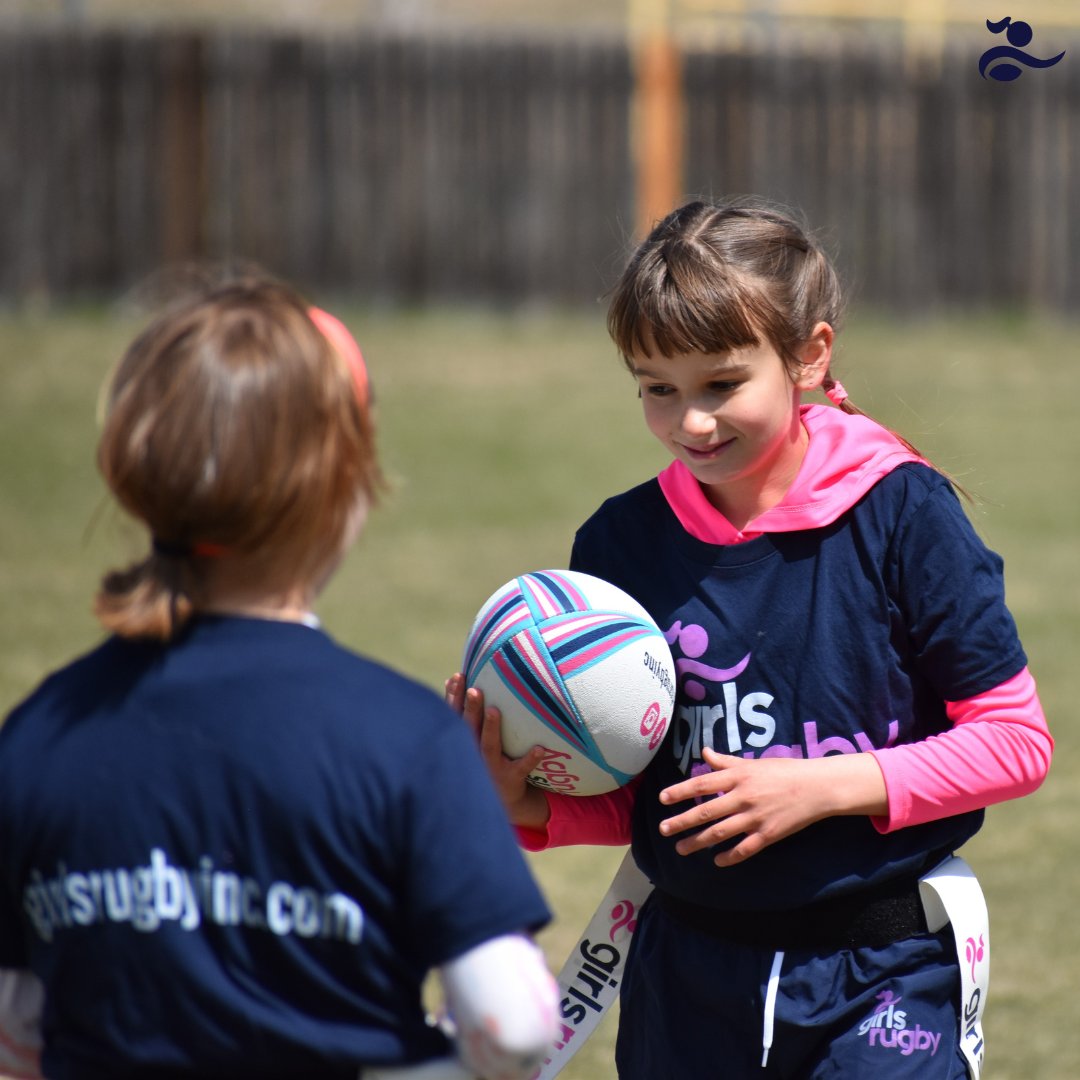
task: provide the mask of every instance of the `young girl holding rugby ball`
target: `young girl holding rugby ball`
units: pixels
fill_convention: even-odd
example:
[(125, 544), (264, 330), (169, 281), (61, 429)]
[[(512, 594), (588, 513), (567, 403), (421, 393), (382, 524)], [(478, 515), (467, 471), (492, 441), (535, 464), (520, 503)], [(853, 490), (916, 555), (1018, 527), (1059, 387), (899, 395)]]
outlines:
[[(631, 844), (636, 864), (655, 887), (638, 918), (622, 992), (616, 1055), (620, 1080), (683, 1080), (690, 1077), (875, 1077), (957, 1080), (980, 1067), (975, 991), (962, 998), (961, 963), (976, 981), (989, 961), (988, 935), (975, 928), (958, 956), (955, 931), (924, 907), (926, 874), (941, 866), (982, 826), (985, 806), (1032, 792), (1046, 776), (1053, 745), (1004, 594), (1001, 561), (976, 536), (949, 481), (906, 442), (855, 409), (830, 367), (842, 304), (836, 274), (820, 248), (795, 220), (766, 206), (694, 202), (671, 213), (638, 248), (614, 291), (608, 328), (638, 386), (647, 426), (673, 456), (659, 476), (605, 502), (577, 533), (569, 566), (611, 581), (638, 599), (666, 633), (681, 675), (671, 729), (659, 754), (636, 782), (609, 795), (573, 799), (547, 794), (523, 781), (539, 752), (511, 761), (501, 754), (497, 714), (455, 676), (448, 697), (470, 720), (524, 845), (534, 850), (566, 843)], [(803, 395), (820, 387), (833, 405), (804, 404)]]

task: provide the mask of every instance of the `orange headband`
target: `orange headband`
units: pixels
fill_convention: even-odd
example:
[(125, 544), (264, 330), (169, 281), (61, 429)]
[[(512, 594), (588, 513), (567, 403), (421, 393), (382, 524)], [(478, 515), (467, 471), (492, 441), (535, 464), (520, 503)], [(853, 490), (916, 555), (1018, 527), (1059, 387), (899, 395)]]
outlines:
[(347, 364), (352, 375), (357, 397), (362, 407), (367, 408), (369, 397), (369, 383), (366, 365), (361, 351), (354, 337), (340, 320), (326, 311), (312, 305), (307, 312), (312, 321)]

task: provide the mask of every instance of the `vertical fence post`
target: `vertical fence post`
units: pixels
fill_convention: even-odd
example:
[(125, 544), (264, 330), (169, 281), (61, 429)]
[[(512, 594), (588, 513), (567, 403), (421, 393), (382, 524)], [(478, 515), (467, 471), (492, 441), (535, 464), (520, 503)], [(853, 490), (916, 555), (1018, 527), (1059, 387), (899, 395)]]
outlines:
[(202, 35), (187, 34), (165, 39), (163, 59), (164, 70), (161, 137), (161, 233), (162, 257), (166, 263), (198, 258), (206, 254), (206, 214), (208, 194), (208, 163), (206, 97), (207, 88), (205, 39)]
[(631, 107), (632, 141), (635, 164), (635, 224), (638, 237), (646, 235), (655, 223), (677, 205), (683, 193), (683, 140), (684, 98), (680, 53), (671, 31), (667, 0), (629, 0), (629, 46), (632, 52), (634, 87)]
[(921, 66), (936, 75), (940, 73), (945, 43), (946, 15), (939, 0), (906, 0), (902, 11), (905, 63), (909, 75), (918, 72)]

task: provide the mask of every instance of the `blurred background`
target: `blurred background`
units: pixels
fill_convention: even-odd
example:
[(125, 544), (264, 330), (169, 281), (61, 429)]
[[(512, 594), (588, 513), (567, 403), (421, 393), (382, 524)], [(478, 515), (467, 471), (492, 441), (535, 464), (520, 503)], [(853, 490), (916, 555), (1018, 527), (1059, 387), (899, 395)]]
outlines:
[[(845, 0), (545, 0), (249, 0), (1, 0), (0, 37), (0, 298), (16, 303), (114, 294), (166, 261), (240, 254), (304, 285), (398, 303), (591, 303), (609, 284), (629, 241), (687, 194), (759, 194), (799, 208), (823, 231), (864, 302), (906, 313), (961, 306), (1074, 310), (1080, 242), (1080, 58), (1003, 82), (979, 75), (980, 54), (1006, 40), (985, 25), (1000, 15), (982, 0), (907, 0), (888, 6)], [(1033, 36), (1026, 52), (1044, 60), (1075, 42), (1080, 10), (1072, 0), (1041, 0), (1023, 6)]]
[[(544, 0), (0, 0), (0, 717), (48, 671), (99, 640), (89, 601), (102, 571), (144, 553), (147, 537), (110, 508), (93, 463), (97, 388), (146, 315), (137, 302), (148, 275), (194, 260), (255, 260), (333, 308), (357, 334), (374, 375), (383, 456), (396, 484), (319, 608), (334, 636), (437, 687), (454, 668), (480, 602), (516, 573), (565, 564), (574, 529), (602, 499), (647, 477), (664, 463), (604, 328), (604, 299), (636, 237), (688, 195), (763, 195), (802, 212), (835, 256), (849, 285), (850, 314), (835, 363), (855, 402), (907, 436), (974, 494), (974, 524), (1005, 560), (1008, 594), (1059, 745), (1050, 780), (1034, 797), (988, 811), (988, 825), (964, 850), (985, 885), (995, 934), (986, 1080), (1073, 1080), (1080, 1075), (1080, 1027), (1077, 1023), (1080, 760), (1075, 738), (1080, 636), (1080, 428), (1075, 417), (1080, 254), (1080, 5), (1068, 0), (991, 8), (989, 0)], [(602, 895), (622, 852), (569, 848), (532, 859), (558, 917), (541, 941), (557, 969)], [(1062, 61), (1003, 82), (980, 72), (980, 57), (1007, 40), (986, 27), (1010, 14), (1030, 24), (1029, 57)], [(613, 1017), (562, 1074), (569, 1080), (612, 1077)]]

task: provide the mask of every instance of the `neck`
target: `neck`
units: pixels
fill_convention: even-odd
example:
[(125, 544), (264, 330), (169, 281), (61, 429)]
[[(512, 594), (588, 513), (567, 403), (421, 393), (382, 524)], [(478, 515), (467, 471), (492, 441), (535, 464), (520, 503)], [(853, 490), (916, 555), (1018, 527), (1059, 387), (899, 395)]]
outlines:
[(795, 481), (809, 445), (809, 436), (797, 414), (791, 439), (762, 471), (721, 485), (702, 485), (706, 498), (725, 517), (732, 527), (741, 532), (756, 518), (781, 503)]
[(278, 621), (310, 624), (316, 621), (311, 609), (314, 597), (311, 590), (294, 586), (279, 594), (273, 594), (234, 588), (225, 588), (220, 586), (208, 590), (196, 607), (201, 613), (238, 616)]
[(318, 619), (310, 609), (297, 607), (248, 604), (211, 604), (198, 607), (199, 611), (206, 614), (226, 616), (234, 616), (313, 625), (318, 625)]

